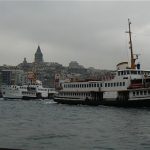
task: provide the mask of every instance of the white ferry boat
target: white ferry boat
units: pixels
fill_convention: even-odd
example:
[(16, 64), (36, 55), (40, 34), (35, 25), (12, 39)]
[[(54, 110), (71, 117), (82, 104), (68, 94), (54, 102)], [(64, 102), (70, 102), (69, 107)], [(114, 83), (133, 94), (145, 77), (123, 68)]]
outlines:
[(117, 65), (117, 69), (114, 73), (114, 77), (113, 78), (108, 80), (94, 81), (71, 82), (65, 82), (61, 84), (61, 89), (58, 94), (54, 97), (54, 101), (58, 103), (73, 104), (78, 104), (99, 105), (109, 105), (138, 106), (146, 106), (150, 105), (150, 71), (142, 70), (140, 68), (140, 64), (136, 64), (135, 62), (138, 57), (133, 54), (131, 35), (130, 27), (131, 23), (129, 19), (128, 21), (129, 25), (129, 32), (128, 30), (130, 41), (129, 41), (131, 53), (131, 64), (130, 68), (128, 62), (124, 62), (120, 63)]
[(42, 86), (42, 82), (38, 80), (35, 80), (34, 83), (32, 79), (31, 82), (27, 85), (21, 85), (23, 86), (15, 85), (3, 85), (2, 88), (2, 95), (4, 99), (23, 99), (27, 100), (32, 99), (46, 99), (53, 98), (56, 93), (56, 92), (54, 88), (45, 88)]

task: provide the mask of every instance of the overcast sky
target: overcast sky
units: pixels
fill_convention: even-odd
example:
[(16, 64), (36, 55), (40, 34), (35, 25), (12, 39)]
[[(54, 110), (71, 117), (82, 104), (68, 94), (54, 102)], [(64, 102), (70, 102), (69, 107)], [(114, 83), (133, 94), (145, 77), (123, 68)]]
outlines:
[(133, 43), (134, 52), (140, 54), (140, 61), (143, 68), (150, 70), (150, 2), (134, 2), (97, 1), (94, 2), (90, 1), (49, 1), (26, 1), (22, 2), (16, 1), (0, 1), (0, 65), (6, 64), (9, 65), (16, 65), (23, 61), (23, 58), (26, 57), (28, 62), (34, 62), (34, 54), (39, 44), (43, 53), (44, 61), (49, 62), (57, 62), (67, 67), (70, 61), (77, 61), (82, 65), (86, 67), (94, 67), (100, 69), (115, 69), (117, 63), (124, 61), (128, 61), (130, 57), (128, 46), (128, 35), (124, 32), (128, 30), (128, 18), (132, 21)]

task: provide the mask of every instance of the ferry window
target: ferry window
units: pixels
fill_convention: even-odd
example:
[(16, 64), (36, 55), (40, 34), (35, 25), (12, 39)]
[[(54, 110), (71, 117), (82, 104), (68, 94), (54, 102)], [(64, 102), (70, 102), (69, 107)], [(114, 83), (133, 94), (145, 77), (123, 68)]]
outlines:
[(120, 70), (118, 73), (118, 76), (120, 76)]
[(123, 86), (125, 86), (125, 82), (123, 82)]
[(105, 87), (107, 87), (107, 83), (105, 83)]
[(94, 87), (96, 87), (96, 83), (94, 83)]
[(91, 87), (91, 84), (89, 84), (89, 87)]
[(123, 75), (123, 71), (121, 71), (121, 75)]
[(116, 83), (114, 83), (114, 88), (116, 85)]
[(108, 83), (108, 87), (110, 87), (110, 83)]
[(144, 95), (148, 94), (147, 93), (147, 91), (144, 91)]
[(113, 83), (111, 83), (111, 87), (113, 87)]
[(126, 71), (124, 71), (124, 75), (126, 75)]
[(122, 86), (122, 82), (120, 82), (120, 86)]
[(129, 70), (128, 69), (127, 74), (130, 74)]
[(137, 71), (131, 71), (131, 74), (137, 74)]
[(143, 95), (143, 91), (140, 91), (140, 95)]
[(137, 91), (136, 94), (139, 95), (139, 91)]
[(88, 83), (87, 86), (88, 87), (89, 87)]
[(135, 96), (135, 92), (133, 92), (133, 96)]
[(139, 70), (138, 72), (139, 76), (141, 73)]
[(102, 83), (101, 82), (101, 87), (103, 87)]
[(117, 86), (119, 86), (119, 82), (117, 82)]
[(99, 84), (97, 82), (97, 87), (99, 87)]
[(148, 94), (150, 94), (150, 91), (148, 91)]

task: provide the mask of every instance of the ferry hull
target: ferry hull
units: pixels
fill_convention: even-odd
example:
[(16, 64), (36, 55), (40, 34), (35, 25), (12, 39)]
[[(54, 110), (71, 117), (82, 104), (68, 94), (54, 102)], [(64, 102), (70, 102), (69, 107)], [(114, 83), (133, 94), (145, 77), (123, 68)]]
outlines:
[(59, 98), (55, 97), (54, 100), (55, 102), (63, 104), (76, 105), (87, 105), (96, 106), (100, 105), (109, 106), (127, 107), (150, 107), (150, 97), (149, 99), (137, 100), (139, 99), (135, 100), (130, 100), (118, 101), (118, 99), (114, 100), (115, 99), (111, 100), (89, 100), (91, 101), (75, 99), (68, 98), (64, 99), (65, 98)]
[(81, 105), (79, 104), (84, 105), (90, 105), (95, 106), (100, 105), (100, 102), (96, 100), (92, 100), (80, 99), (70, 98), (66, 98), (54, 97), (54, 101), (58, 103), (64, 104), (75, 105)]

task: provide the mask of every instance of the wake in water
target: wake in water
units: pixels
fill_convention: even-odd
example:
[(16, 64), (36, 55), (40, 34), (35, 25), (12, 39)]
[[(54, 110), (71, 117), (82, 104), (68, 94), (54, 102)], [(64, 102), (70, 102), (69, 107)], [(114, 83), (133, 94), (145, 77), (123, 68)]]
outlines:
[(55, 104), (57, 103), (52, 100), (47, 99), (49, 100), (44, 100), (44, 104)]

